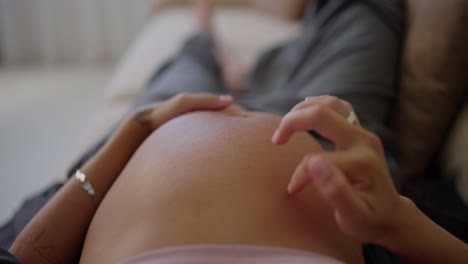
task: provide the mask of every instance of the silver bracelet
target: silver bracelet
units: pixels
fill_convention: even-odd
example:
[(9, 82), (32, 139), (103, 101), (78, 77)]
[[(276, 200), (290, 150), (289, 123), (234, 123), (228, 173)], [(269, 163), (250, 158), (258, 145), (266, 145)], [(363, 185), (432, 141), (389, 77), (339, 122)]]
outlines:
[(79, 181), (81, 186), (93, 199), (93, 200), (97, 201), (97, 196), (95, 191), (90, 181), (87, 179), (86, 175), (79, 170), (77, 170), (75, 174), (75, 178)]

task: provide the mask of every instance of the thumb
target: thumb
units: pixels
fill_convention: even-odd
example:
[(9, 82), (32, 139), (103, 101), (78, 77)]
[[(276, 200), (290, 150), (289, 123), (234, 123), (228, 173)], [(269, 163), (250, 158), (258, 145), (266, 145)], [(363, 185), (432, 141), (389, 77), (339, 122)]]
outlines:
[(340, 215), (341, 220), (348, 221), (354, 221), (358, 219), (362, 219), (367, 210), (365, 203), (359, 196), (358, 194), (344, 174), (334, 164), (322, 157), (314, 157), (309, 160), (306, 169), (308, 174), (316, 188), (323, 198), (335, 212), (335, 215)]
[(189, 111), (198, 110), (215, 110), (225, 108), (230, 105), (231, 105), (233, 101), (233, 97), (230, 95), (224, 95), (200, 94), (197, 94), (193, 95), (192, 100), (189, 105), (185, 105), (186, 109), (184, 109), (185, 112)]

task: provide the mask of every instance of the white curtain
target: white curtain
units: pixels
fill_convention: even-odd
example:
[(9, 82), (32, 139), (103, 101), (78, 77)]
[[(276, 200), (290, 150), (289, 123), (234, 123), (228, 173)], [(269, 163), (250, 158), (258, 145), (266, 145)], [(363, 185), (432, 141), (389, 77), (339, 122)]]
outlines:
[(38, 64), (66, 64), (75, 63), (86, 64), (112, 62), (116, 61), (123, 53), (138, 32), (142, 28), (150, 13), (152, 0), (0, 0), (0, 57), (3, 65), (14, 65), (30, 63)]

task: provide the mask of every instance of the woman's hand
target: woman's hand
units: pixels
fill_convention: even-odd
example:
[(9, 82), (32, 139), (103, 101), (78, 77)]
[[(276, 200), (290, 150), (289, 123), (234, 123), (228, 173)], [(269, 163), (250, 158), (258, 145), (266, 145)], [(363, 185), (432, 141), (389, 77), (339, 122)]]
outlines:
[(336, 151), (314, 153), (306, 156), (298, 166), (291, 179), (288, 188), (288, 194), (294, 195), (300, 192), (311, 181), (320, 194), (334, 211), (335, 219), (342, 231), (355, 240), (365, 243), (379, 243), (392, 229), (392, 221), (401, 200), (393, 184), (385, 161), (383, 148), (381, 142), (377, 136), (361, 127), (357, 119), (349, 120), (350, 112), (354, 114), (352, 106), (346, 102), (330, 96), (308, 97), (307, 99), (294, 107), (282, 120), (272, 139), (273, 143), (280, 145), (285, 144), (295, 132), (313, 129), (336, 145)]
[(232, 96), (228, 95), (224, 95), (220, 96), (211, 94), (189, 94), (181, 93), (161, 103), (147, 105), (143, 106), (136, 110), (132, 116), (138, 123), (147, 129), (150, 133), (168, 121), (180, 115), (190, 112), (200, 110), (221, 110), (226, 108), (231, 105), (233, 101)]
[(221, 110), (232, 104), (232, 96), (220, 96), (205, 94), (181, 94), (157, 105), (149, 105), (138, 110), (123, 122), (103, 146), (81, 169), (91, 183), (99, 198), (94, 201), (75, 179), (69, 180), (61, 189), (39, 212), (25, 228), (15, 241), (10, 251), (23, 263), (78, 263), (80, 255), (89, 225), (98, 207), (99, 203), (111, 187), (143, 140), (155, 129), (171, 119), (188, 112), (198, 110)]

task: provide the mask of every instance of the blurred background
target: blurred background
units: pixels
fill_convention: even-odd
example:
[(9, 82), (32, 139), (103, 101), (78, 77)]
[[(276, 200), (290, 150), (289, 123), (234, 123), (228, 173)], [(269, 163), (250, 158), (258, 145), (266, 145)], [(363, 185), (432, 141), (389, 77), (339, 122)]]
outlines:
[(70, 150), (76, 147), (72, 144), (79, 144), (75, 139), (98, 106), (114, 66), (148, 19), (152, 0), (147, 0), (0, 0), (0, 223), (10, 216), (26, 197), (40, 190), (53, 180), (64, 176), (65, 171), (75, 157)]
[[(63, 180), (67, 171), (75, 160), (91, 145), (108, 132), (110, 127), (116, 123), (139, 95), (155, 71), (175, 53), (186, 38), (195, 31), (192, 0), (0, 0), (0, 225), (14, 213), (25, 199), (43, 190), (53, 182)], [(245, 63), (253, 63), (259, 52), (295, 35), (299, 29), (299, 21), (304, 10), (306, 0), (216, 0), (216, 30), (221, 39), (227, 43)], [(258, 38), (260, 32), (270, 32)]]

